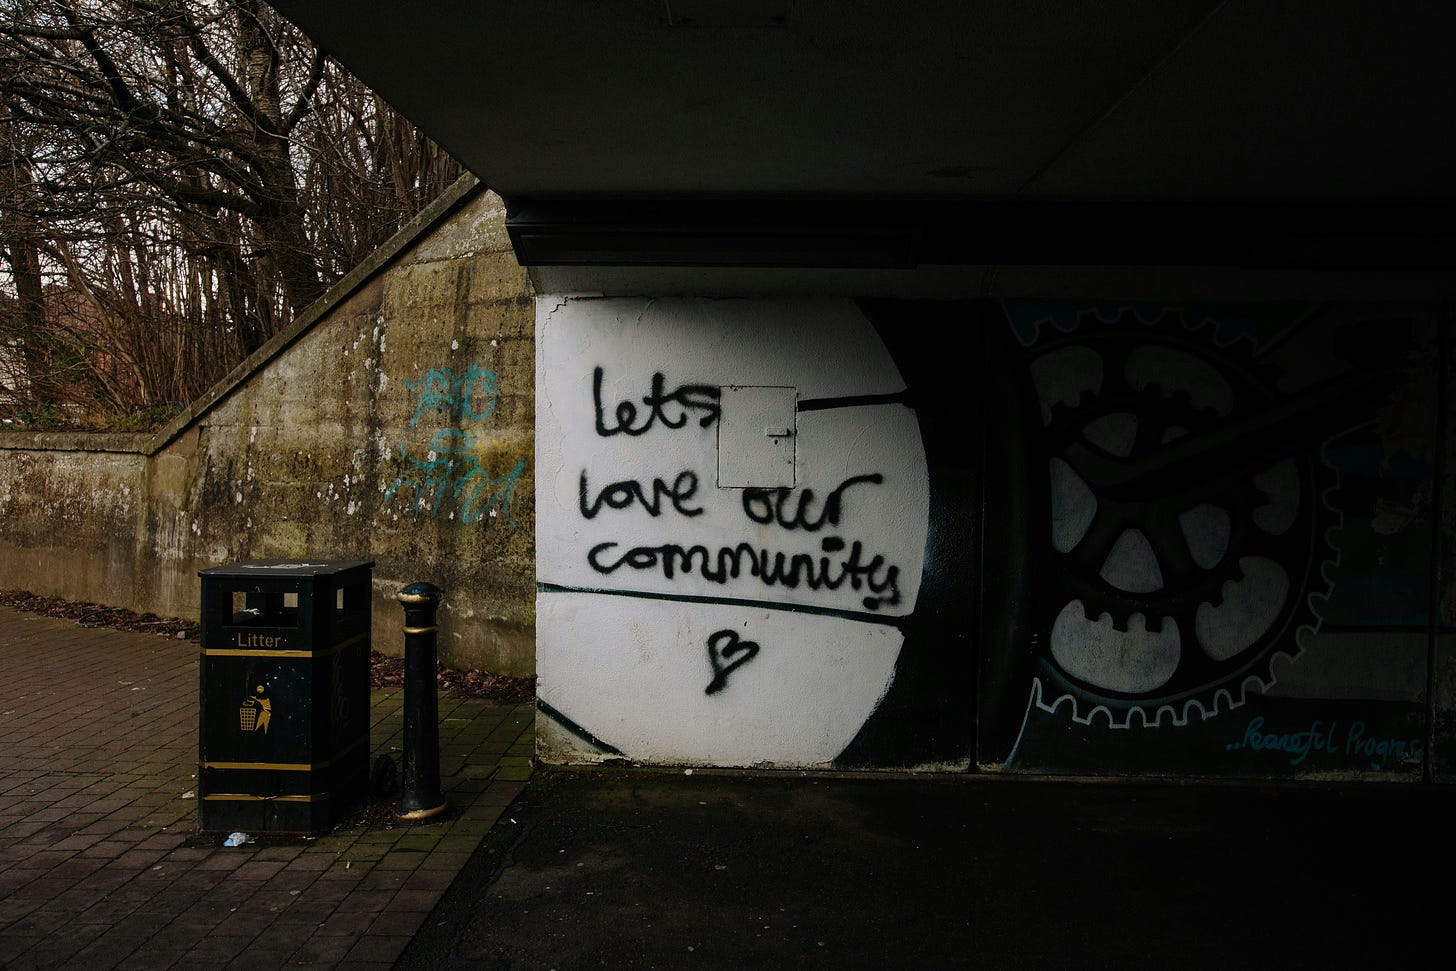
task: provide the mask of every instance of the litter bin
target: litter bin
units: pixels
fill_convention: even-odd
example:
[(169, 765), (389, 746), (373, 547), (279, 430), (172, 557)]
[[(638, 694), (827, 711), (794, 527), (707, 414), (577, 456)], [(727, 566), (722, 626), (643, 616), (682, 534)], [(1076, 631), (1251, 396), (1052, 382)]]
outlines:
[(368, 785), (372, 562), (258, 560), (202, 570), (198, 803), (200, 831), (317, 833), (337, 823), (366, 790)]

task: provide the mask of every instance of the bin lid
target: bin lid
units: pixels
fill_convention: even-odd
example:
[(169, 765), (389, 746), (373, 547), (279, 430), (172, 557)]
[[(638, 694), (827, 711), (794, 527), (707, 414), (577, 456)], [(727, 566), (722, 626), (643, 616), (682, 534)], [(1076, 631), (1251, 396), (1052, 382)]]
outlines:
[(359, 560), (290, 559), (265, 559), (223, 565), (199, 570), (199, 576), (260, 577), (310, 577), (335, 574), (362, 568), (373, 568), (375, 561)]

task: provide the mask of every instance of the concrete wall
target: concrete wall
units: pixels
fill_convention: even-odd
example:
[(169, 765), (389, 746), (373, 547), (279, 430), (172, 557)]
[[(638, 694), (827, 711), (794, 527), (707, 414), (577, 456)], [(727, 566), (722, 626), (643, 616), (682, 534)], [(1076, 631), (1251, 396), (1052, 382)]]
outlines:
[(189, 618), (198, 616), (199, 568), (263, 558), (374, 559), (374, 645), (389, 654), (402, 651), (402, 613), (394, 594), (410, 581), (427, 580), (444, 588), (439, 646), (446, 663), (515, 675), (532, 673), (534, 646), (534, 507), (531, 483), (534, 364), (533, 304), (528, 281), (510, 251), (501, 200), (467, 178), (300, 319), (158, 436), (144, 437), (0, 433), (0, 586)]
[(1452, 554), (1450, 328), (1439, 305), (1162, 304), (1086, 301), (901, 301), (541, 297), (538, 312), (538, 733), (548, 760), (700, 764), (1256, 778), (1447, 780), (1452, 776)]

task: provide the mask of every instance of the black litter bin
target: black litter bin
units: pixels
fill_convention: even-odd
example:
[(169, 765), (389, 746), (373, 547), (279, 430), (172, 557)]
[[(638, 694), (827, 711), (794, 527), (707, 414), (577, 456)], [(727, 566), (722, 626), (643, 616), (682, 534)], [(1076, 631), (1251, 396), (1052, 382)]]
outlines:
[(337, 823), (363, 794), (368, 785), (372, 562), (259, 560), (201, 570), (200, 732), (197, 796), (201, 831), (317, 833)]

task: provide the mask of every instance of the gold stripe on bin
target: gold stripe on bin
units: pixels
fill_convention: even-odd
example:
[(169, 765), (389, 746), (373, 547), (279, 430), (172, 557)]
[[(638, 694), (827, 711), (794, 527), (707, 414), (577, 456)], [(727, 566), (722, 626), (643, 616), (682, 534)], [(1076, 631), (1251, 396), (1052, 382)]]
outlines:
[(338, 760), (350, 754), (358, 747), (367, 741), (367, 734), (362, 734), (337, 752), (335, 759), (316, 763), (275, 763), (253, 762), (231, 762), (200, 760), (199, 765), (205, 769), (234, 770), (314, 771), (321, 771), (330, 767)]
[(227, 648), (203, 648), (201, 652), (204, 656), (213, 657), (293, 658), (321, 658), (329, 656), (364, 640), (371, 636), (367, 633), (362, 633), (323, 650), (315, 651), (308, 649), (270, 650), (264, 649), (255, 650)]
[(331, 797), (329, 793), (309, 795), (260, 796), (251, 794), (229, 793), (220, 793), (216, 794), (208, 794), (201, 797), (206, 801), (265, 801), (288, 802), (305, 802), (326, 801)]

